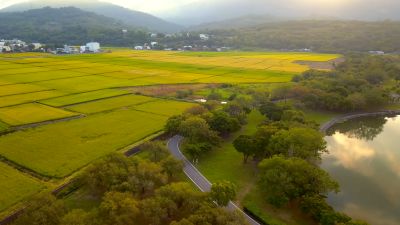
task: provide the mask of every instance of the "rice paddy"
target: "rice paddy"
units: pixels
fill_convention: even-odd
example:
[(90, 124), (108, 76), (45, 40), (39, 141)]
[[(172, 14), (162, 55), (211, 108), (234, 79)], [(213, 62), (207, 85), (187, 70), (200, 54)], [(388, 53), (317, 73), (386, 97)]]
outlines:
[(31, 195), (34, 194), (44, 187), (40, 182), (20, 172), (5, 164), (0, 161), (0, 205), (0, 212), (15, 204), (16, 203), (25, 199)]
[(306, 53), (271, 53), (255, 52), (251, 53), (239, 52), (214, 53), (143, 51), (123, 50), (119, 49), (111, 53), (59, 56), (37, 53), (9, 54), (0, 54), (0, 135), (0, 156), (7, 164), (0, 162), (0, 212), (8, 209), (18, 202), (27, 198), (46, 186), (44, 181), (34, 179), (18, 169), (23, 168), (41, 177), (49, 177), (56, 181), (61, 181), (95, 160), (115, 151), (121, 150), (145, 138), (162, 130), (165, 123), (169, 116), (179, 114), (195, 104), (185, 102), (135, 95), (129, 89), (161, 85), (179, 85), (188, 84), (195, 85), (228, 83), (235, 84), (277, 84), (289, 82), (294, 75), (309, 69), (308, 65), (299, 65), (298, 61), (326, 62), (335, 59), (338, 55)]
[(56, 108), (50, 107), (43, 105), (34, 103), (30, 103), (26, 104), (8, 107), (0, 108), (0, 120), (12, 126), (16, 126), (35, 123), (52, 120), (60, 119), (75, 116), (78, 114)]

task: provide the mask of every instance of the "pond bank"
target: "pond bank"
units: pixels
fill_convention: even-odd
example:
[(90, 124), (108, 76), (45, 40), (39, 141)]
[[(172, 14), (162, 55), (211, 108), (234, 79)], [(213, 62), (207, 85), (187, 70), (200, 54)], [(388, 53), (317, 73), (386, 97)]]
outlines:
[(348, 120), (364, 117), (375, 116), (394, 116), (400, 114), (400, 110), (381, 110), (383, 111), (371, 112), (355, 113), (347, 114), (333, 118), (333, 119), (325, 123), (320, 126), (320, 131), (324, 133), (330, 128), (335, 125), (335, 124), (344, 122)]

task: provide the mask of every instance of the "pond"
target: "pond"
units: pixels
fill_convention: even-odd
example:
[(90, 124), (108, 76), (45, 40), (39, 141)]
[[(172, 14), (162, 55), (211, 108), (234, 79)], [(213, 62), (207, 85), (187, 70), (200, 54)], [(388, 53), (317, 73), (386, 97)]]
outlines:
[(356, 219), (361, 219), (375, 225), (400, 225), (400, 116), (394, 117), (371, 117), (355, 119), (344, 123), (338, 124), (331, 128), (327, 133), (326, 140), (328, 144), (328, 149), (330, 153), (323, 156), (321, 167), (327, 171), (339, 182), (341, 189), (340, 194), (332, 194), (328, 196), (328, 201), (336, 210), (344, 212)]

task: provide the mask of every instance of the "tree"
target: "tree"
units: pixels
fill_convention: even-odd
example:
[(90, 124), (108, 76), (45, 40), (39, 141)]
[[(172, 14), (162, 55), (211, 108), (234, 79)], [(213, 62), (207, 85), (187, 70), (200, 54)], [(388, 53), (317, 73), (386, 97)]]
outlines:
[(236, 100), (235, 102), (231, 102), (224, 106), (223, 110), (229, 114), (231, 116), (236, 118), (243, 124), (245, 123), (246, 115), (247, 112), (246, 111), (242, 105), (240, 105)]
[(170, 224), (179, 225), (189, 225), (196, 224), (229, 225), (249, 225), (249, 224), (242, 215), (236, 211), (230, 211), (220, 208), (216, 208), (209, 205), (204, 205), (202, 208), (196, 211), (191, 215), (187, 218), (179, 222), (174, 223)]
[(200, 116), (208, 112), (207, 108), (203, 107), (205, 106), (199, 105), (195, 105), (197, 106), (194, 106), (190, 108), (185, 111), (185, 114), (189, 114), (193, 116)]
[(270, 124), (259, 127), (255, 135), (254, 136), (255, 146), (256, 144), (255, 151), (255, 155), (260, 157), (262, 158), (267, 157), (271, 157), (273, 154), (269, 147), (271, 137), (276, 134), (279, 130), (280, 129), (276, 126), (272, 124)]
[(222, 99), (222, 95), (217, 91), (216, 91), (213, 89), (209, 95), (207, 97), (208, 100), (220, 100)]
[(101, 204), (99, 208), (99, 215), (102, 219), (102, 225), (122, 225), (131, 224), (129, 225), (140, 224), (136, 221), (140, 211), (138, 207), (138, 203), (131, 194), (127, 193), (113, 192), (109, 192), (105, 194), (105, 195)]
[(272, 100), (282, 100), (286, 101), (290, 96), (290, 91), (291, 87), (286, 85), (285, 86), (281, 86), (273, 89), (271, 96)]
[(98, 224), (97, 217), (98, 216), (93, 213), (89, 213), (81, 209), (74, 209), (66, 214), (62, 219), (60, 223), (60, 225), (92, 225)]
[(362, 110), (366, 109), (367, 105), (367, 103), (365, 97), (360, 93), (356, 93), (349, 95), (346, 100), (349, 101), (351, 107), (350, 110), (354, 111), (358, 110)]
[(15, 221), (14, 225), (55, 225), (59, 224), (66, 211), (65, 207), (62, 201), (57, 199), (52, 195), (48, 193), (44, 193), (39, 195), (32, 200), (27, 208), (25, 209), (23, 214)]
[(337, 192), (339, 191), (339, 184), (331, 178), (328, 173), (321, 169), (312, 165), (301, 159), (297, 158), (292, 158), (286, 159), (281, 156), (275, 156), (271, 158), (263, 160), (259, 165), (260, 172), (258, 184), (261, 190), (263, 190), (265, 198), (272, 204), (276, 206), (281, 206), (293, 200), (302, 198), (305, 196), (313, 196), (321, 194), (325, 194), (332, 191)]
[(138, 160), (137, 164), (136, 164), (134, 169), (130, 169), (131, 175), (128, 180), (128, 186), (132, 186), (131, 190), (133, 193), (137, 193), (141, 197), (147, 194), (152, 192), (156, 189), (166, 184), (168, 180), (167, 176), (163, 173), (163, 169), (161, 165), (156, 163), (143, 160)]
[(239, 130), (241, 126), (239, 121), (237, 118), (233, 118), (229, 116), (230, 115), (225, 112), (221, 111), (218, 111), (214, 112), (209, 122), (210, 126), (211, 129), (218, 132), (220, 133), (218, 134), (225, 135)]
[(324, 139), (322, 134), (318, 131), (314, 129), (310, 128), (301, 128), (295, 127), (288, 130), (282, 130), (276, 133), (270, 140), (269, 147), (273, 154), (282, 154), (288, 157), (298, 157), (304, 159), (312, 159), (319, 158), (322, 152), (326, 152), (326, 143)]
[(165, 144), (159, 141), (151, 141), (143, 144), (144, 145), (140, 148), (144, 151), (146, 151), (150, 153), (151, 157), (150, 156), (151, 161), (156, 162), (158, 162), (165, 158), (169, 156), (169, 151), (165, 145)]
[(283, 121), (296, 122), (301, 123), (305, 123), (305, 116), (303, 112), (302, 111), (294, 110), (284, 110), (281, 119)]
[(216, 202), (218, 206), (227, 206), (230, 201), (235, 199), (236, 195), (236, 189), (235, 185), (230, 182), (226, 181), (222, 181), (220, 182), (214, 183), (211, 188), (210, 197), (211, 195), (212, 200)]
[(271, 102), (263, 102), (259, 108), (259, 109), (262, 114), (266, 116), (270, 119), (275, 121), (279, 121), (281, 118), (283, 113), (283, 109), (277, 105)]
[(185, 117), (181, 115), (177, 115), (179, 116), (173, 116), (168, 119), (166, 124), (164, 128), (165, 132), (172, 135), (179, 133), (179, 128), (181, 124), (185, 119)]
[(219, 142), (219, 140), (218, 136), (215, 131), (212, 131), (209, 126), (207, 122), (203, 118), (197, 117), (191, 117), (182, 122), (179, 129), (181, 134), (185, 137), (189, 139), (190, 142), (195, 143), (203, 142), (207, 142), (215, 144)]
[(248, 157), (255, 154), (256, 145), (255, 141), (251, 136), (245, 135), (241, 135), (236, 139), (234, 140), (233, 145), (237, 151), (243, 154), (243, 162), (246, 163), (247, 163)]
[(131, 176), (129, 167), (130, 169), (133, 165), (133, 162), (126, 157), (121, 154), (113, 154), (108, 156), (104, 159), (94, 163), (87, 168), (83, 174), (81, 178), (83, 182), (94, 195), (102, 196), (106, 192), (112, 190), (118, 190), (123, 191), (132, 187), (128, 187), (127, 182)]
[(212, 146), (208, 143), (193, 143), (195, 144), (189, 143), (184, 146), (184, 152), (188, 154), (192, 158), (194, 162), (198, 160), (200, 156), (206, 152), (210, 151), (212, 148)]
[(171, 219), (178, 220), (189, 216), (203, 205), (208, 203), (207, 195), (205, 193), (199, 192), (195, 190), (187, 183), (181, 182), (176, 183), (172, 183), (168, 185), (164, 186), (157, 190), (155, 194), (156, 198), (161, 198), (169, 200), (169, 216)]
[(140, 203), (140, 209), (143, 215), (146, 222), (148, 222), (144, 224), (160, 225), (167, 224), (169, 223), (167, 221), (169, 217), (169, 212), (171, 205), (169, 200), (164, 198), (149, 198), (142, 200)]
[(170, 179), (175, 175), (182, 171), (183, 167), (183, 162), (180, 160), (176, 159), (172, 156), (168, 156), (168, 157), (162, 160), (161, 163), (163, 170), (168, 176), (169, 180)]

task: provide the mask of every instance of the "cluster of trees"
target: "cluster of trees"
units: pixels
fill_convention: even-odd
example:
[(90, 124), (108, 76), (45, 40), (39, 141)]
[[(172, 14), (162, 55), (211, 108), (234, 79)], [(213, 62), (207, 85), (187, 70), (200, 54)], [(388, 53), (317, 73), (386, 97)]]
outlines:
[(243, 135), (238, 137), (233, 144), (237, 151), (243, 153), (245, 164), (250, 156), (258, 163), (259, 171), (259, 190), (262, 190), (265, 199), (271, 204), (277, 207), (281, 207), (290, 203), (298, 204), (301, 209), (323, 225), (349, 224), (365, 224), (361, 222), (354, 221), (349, 217), (344, 214), (337, 212), (326, 203), (326, 194), (330, 192), (339, 192), (339, 186), (337, 182), (332, 179), (328, 173), (318, 167), (317, 163), (320, 158), (322, 153), (327, 152), (326, 147), (326, 143), (316, 124), (306, 120), (303, 113), (286, 106), (281, 106), (271, 102), (265, 102), (259, 106), (259, 110), (268, 118), (264, 123), (260, 125), (257, 131), (254, 135)]
[(183, 150), (195, 161), (197, 161), (201, 155), (211, 150), (220, 143), (222, 137), (226, 137), (231, 133), (239, 130), (244, 123), (246, 123), (246, 116), (250, 111), (249, 104), (251, 103), (244, 101), (234, 101), (224, 106), (213, 104), (209, 104), (205, 106), (200, 105), (190, 108), (182, 115), (170, 117), (165, 127), (165, 131), (170, 134), (179, 134), (185, 137)]
[(44, 194), (37, 196), (25, 210), (23, 214), (15, 221), (14, 225), (133, 225), (138, 224), (165, 225), (177, 225), (212, 224), (219, 225), (242, 225), (247, 223), (241, 215), (236, 212), (230, 212), (223, 208), (236, 194), (234, 187), (230, 182), (215, 183), (210, 193), (202, 193), (196, 190), (188, 183), (181, 182), (175, 177), (182, 171), (182, 163), (170, 156), (162, 143), (152, 142), (143, 146), (144, 151), (149, 151), (149, 159), (136, 157), (128, 158), (119, 154), (113, 154), (100, 161), (95, 163), (88, 168), (79, 179), (79, 183), (83, 185), (82, 189), (86, 190), (93, 198), (100, 199), (100, 204), (89, 211), (69, 208), (62, 199), (57, 199), (54, 195)]
[(292, 50), (308, 48), (320, 52), (344, 53), (351, 52), (366, 52), (376, 50), (388, 52), (396, 52), (400, 51), (400, 41), (398, 37), (400, 33), (400, 22), (396, 21), (362, 22), (364, 21), (340, 21), (318, 20), (299, 20), (295, 21), (272, 22), (257, 26), (239, 29), (225, 29), (206, 31), (217, 37), (216, 40), (218, 40), (227, 46), (244, 49), (267, 49)]
[(306, 121), (304, 114), (300, 111), (292, 109), (286, 105), (280, 106), (271, 102), (265, 102), (259, 106), (259, 110), (269, 119), (259, 126), (256, 133), (253, 135), (241, 135), (233, 142), (234, 148), (243, 154), (245, 164), (251, 155), (257, 161), (277, 155), (284, 155), (288, 157), (298, 157), (310, 161), (320, 158), (321, 153), (326, 151), (326, 144), (321, 133), (317, 130), (318, 126), (315, 122)]
[(307, 108), (344, 112), (373, 109), (381, 107), (389, 103), (393, 100), (390, 96), (400, 93), (399, 85), (400, 75), (400, 58), (397, 56), (377, 56), (353, 55), (346, 58), (346, 62), (340, 64), (332, 71), (322, 71), (312, 70), (304, 72), (302, 75), (296, 76), (292, 80), (297, 83), (286, 92), (286, 97), (297, 99)]

